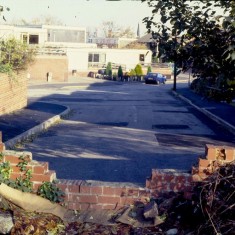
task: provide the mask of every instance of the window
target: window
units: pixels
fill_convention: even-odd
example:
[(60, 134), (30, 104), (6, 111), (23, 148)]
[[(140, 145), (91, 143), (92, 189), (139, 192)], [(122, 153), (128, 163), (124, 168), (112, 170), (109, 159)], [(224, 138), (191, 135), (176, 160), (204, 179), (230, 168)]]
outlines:
[(29, 44), (38, 44), (39, 42), (39, 36), (37, 35), (29, 35)]
[(22, 33), (21, 36), (21, 41), (26, 44), (28, 43), (28, 34), (26, 33)]
[(106, 61), (106, 54), (102, 53), (89, 53), (88, 58), (88, 62), (94, 62), (105, 63)]
[(144, 54), (140, 54), (139, 56), (139, 60), (140, 62), (144, 62), (145, 60), (145, 55)]

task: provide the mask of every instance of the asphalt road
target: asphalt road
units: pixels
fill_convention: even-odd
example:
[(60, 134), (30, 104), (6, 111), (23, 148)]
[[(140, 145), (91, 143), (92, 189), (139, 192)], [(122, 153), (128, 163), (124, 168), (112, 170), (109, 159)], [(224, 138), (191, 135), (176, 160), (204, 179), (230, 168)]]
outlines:
[[(152, 168), (171, 169), (186, 171), (191, 171), (191, 166), (197, 162), (199, 156), (204, 156), (205, 144), (215, 144), (230, 145), (235, 138), (222, 130), (217, 125), (171, 93), (172, 84), (160, 85), (146, 85), (142, 83), (122, 83), (86, 78), (80, 78), (71, 83), (49, 84), (30, 84), (29, 89), (29, 102), (37, 100), (51, 102), (68, 106), (73, 110), (66, 119), (50, 128), (31, 142), (25, 144), (22, 148), (33, 153), (33, 159), (41, 161), (48, 161), (50, 169), (55, 170), (59, 179), (72, 179), (93, 180), (113, 182), (129, 182), (144, 186), (146, 177), (150, 176)], [(187, 82), (178, 84), (185, 87)]]

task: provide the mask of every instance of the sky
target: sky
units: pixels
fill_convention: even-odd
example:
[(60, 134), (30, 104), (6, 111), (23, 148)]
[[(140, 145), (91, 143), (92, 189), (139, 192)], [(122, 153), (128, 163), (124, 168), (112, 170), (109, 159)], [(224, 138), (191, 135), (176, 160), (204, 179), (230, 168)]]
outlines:
[[(115, 23), (115, 25), (123, 27), (130, 27), (136, 34), (138, 25), (140, 26), (140, 36), (144, 36), (147, 30), (144, 23), (142, 23), (143, 18), (147, 16), (151, 16), (151, 11), (146, 2), (143, 3), (139, 0), (106, 1), (104, 0), (0, 0), (0, 5), (11, 8), (10, 11), (4, 11), (4, 16), (9, 23), (14, 22), (19, 19), (31, 20), (34, 18), (39, 18), (46, 15), (54, 17), (59, 20), (65, 25), (70, 26), (84, 27), (92, 29), (101, 27), (103, 21), (111, 21)], [(1, 18), (0, 23), (5, 23)]]

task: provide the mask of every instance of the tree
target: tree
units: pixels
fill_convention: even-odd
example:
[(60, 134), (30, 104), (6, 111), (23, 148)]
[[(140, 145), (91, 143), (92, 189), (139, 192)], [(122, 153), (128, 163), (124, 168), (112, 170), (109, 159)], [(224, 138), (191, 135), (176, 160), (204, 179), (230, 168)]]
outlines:
[(141, 76), (143, 76), (143, 72), (141, 64), (137, 64), (135, 68), (135, 72), (138, 80), (141, 80)]
[(123, 48), (130, 49), (142, 49), (147, 50), (148, 48), (146, 44), (144, 43), (140, 43), (136, 41), (132, 42), (123, 47)]
[(148, 66), (147, 70), (147, 74), (148, 73), (152, 72), (152, 70), (151, 66)]
[(59, 19), (58, 19), (55, 17), (48, 15), (41, 15), (43, 16), (33, 18), (30, 20), (28, 20), (28, 21), (23, 18), (14, 20), (12, 23), (12, 24), (23, 25), (63, 25), (62, 21)]
[(31, 48), (26, 44), (22, 43), (21, 41), (17, 40), (14, 38), (4, 40), (0, 41), (0, 47), (1, 51), (0, 56), (0, 72), (8, 73), (17, 72), (24, 70), (26, 70), (28, 66), (33, 60), (35, 54), (35, 50)]
[(105, 38), (121, 38), (119, 37), (131, 38), (135, 37), (135, 33), (133, 31), (130, 27), (123, 27), (119, 26), (115, 23), (112, 21), (103, 21), (102, 25), (101, 26), (102, 31)]
[(122, 79), (123, 75), (123, 71), (121, 66), (119, 66), (118, 71), (118, 77)]
[(111, 62), (108, 62), (107, 64), (106, 71), (106, 75), (108, 75), (111, 79), (112, 75), (112, 66)]
[[(176, 0), (167, 0), (169, 1), (160, 0), (156, 2), (149, 0), (141, 0), (148, 3), (149, 7), (153, 7), (153, 15), (150, 17), (146, 17), (143, 19), (149, 32), (156, 33), (159, 39), (162, 50), (159, 54), (164, 60), (175, 62), (174, 77), (174, 91), (176, 88), (176, 76), (182, 71), (175, 66), (181, 67), (183, 71), (186, 71), (192, 69), (194, 76), (205, 78), (212, 77), (215, 81), (218, 77), (226, 79), (234, 79), (235, 69), (234, 63), (235, 55), (233, 48), (235, 47), (234, 32), (234, 13), (235, 5), (234, 0), (230, 1), (214, 0), (215, 1), (203, 0), (194, 1)], [(224, 14), (231, 17), (222, 17), (216, 14), (215, 6), (216, 8), (224, 11)], [(160, 14), (160, 22), (157, 23), (156, 16)], [(223, 22), (221, 25), (221, 19)]]

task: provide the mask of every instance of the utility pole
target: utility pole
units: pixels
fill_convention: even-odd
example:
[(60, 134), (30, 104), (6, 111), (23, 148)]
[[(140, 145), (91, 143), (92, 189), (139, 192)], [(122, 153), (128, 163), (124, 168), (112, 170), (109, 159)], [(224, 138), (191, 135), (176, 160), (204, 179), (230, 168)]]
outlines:
[(174, 76), (173, 87), (173, 91), (176, 91), (176, 87), (177, 75), (177, 64), (176, 66), (177, 60), (177, 53), (176, 51), (177, 47), (176, 49), (177, 43), (177, 38), (175, 35), (174, 40), (174, 50), (173, 48), (174, 52)]

